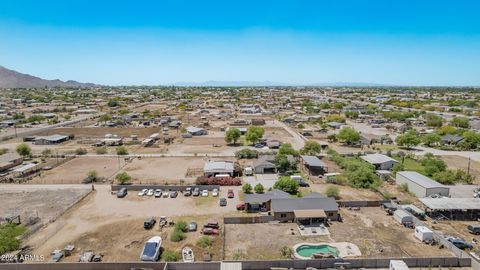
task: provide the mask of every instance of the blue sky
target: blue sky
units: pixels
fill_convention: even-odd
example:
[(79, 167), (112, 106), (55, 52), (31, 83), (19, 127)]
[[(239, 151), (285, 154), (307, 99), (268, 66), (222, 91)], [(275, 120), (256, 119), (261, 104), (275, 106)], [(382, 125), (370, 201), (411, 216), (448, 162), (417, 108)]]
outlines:
[(170, 84), (175, 82), (230, 81), (267, 81), (298, 84), (341, 82), (361, 82), (402, 85), (480, 85), (480, 1), (472, 0), (433, 1), (425, 0), (387, 0), (247, 1), (85, 1), (18, 1), (0, 1), (0, 65), (22, 72), (50, 79), (74, 80), (115, 85), (141, 85)]

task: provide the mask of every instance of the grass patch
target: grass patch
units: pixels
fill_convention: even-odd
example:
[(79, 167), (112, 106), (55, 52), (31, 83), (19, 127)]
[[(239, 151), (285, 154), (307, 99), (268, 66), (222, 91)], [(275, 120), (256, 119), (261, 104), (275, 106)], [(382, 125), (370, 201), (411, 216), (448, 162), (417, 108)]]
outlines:
[[(407, 157), (406, 158), (405, 156), (403, 166), (404, 164), (404, 169), (407, 171), (415, 171), (419, 173), (424, 175), (426, 174), (424, 166), (418, 161), (414, 159)], [(392, 157), (401, 163), (402, 161), (402, 157), (398, 156), (394, 156)]]
[(3, 254), (12, 251), (17, 250), (20, 246), (21, 242), (18, 238), (18, 235), (19, 236), (26, 232), (27, 229), (22, 225), (9, 224), (5, 224), (5, 225), (0, 226), (0, 254)]

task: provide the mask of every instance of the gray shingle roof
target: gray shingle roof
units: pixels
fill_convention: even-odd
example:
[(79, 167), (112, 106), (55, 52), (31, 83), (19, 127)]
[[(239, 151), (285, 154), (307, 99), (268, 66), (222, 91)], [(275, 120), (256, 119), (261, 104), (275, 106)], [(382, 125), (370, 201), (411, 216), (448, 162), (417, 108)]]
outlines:
[(316, 156), (312, 156), (302, 155), (301, 157), (308, 166), (313, 167), (327, 167), (327, 165), (317, 157)]

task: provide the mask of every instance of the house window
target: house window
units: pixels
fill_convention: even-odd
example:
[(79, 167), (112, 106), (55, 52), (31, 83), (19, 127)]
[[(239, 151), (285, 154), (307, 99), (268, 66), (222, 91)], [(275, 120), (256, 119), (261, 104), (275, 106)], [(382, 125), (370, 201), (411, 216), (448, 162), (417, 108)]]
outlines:
[(285, 218), (288, 216), (284, 213), (281, 213), (280, 216), (281, 218)]
[(330, 217), (334, 215), (333, 212), (328, 212), (327, 216), (328, 215)]

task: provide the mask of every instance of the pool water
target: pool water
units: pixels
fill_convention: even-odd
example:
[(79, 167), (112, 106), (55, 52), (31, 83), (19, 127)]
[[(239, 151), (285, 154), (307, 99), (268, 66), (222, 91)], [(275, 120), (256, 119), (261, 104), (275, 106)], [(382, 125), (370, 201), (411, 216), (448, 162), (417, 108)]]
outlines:
[(297, 254), (298, 254), (303, 257), (311, 258), (313, 254), (320, 253), (328, 254), (332, 254), (335, 258), (337, 258), (339, 253), (337, 249), (331, 246), (327, 245), (300, 245), (296, 250)]

